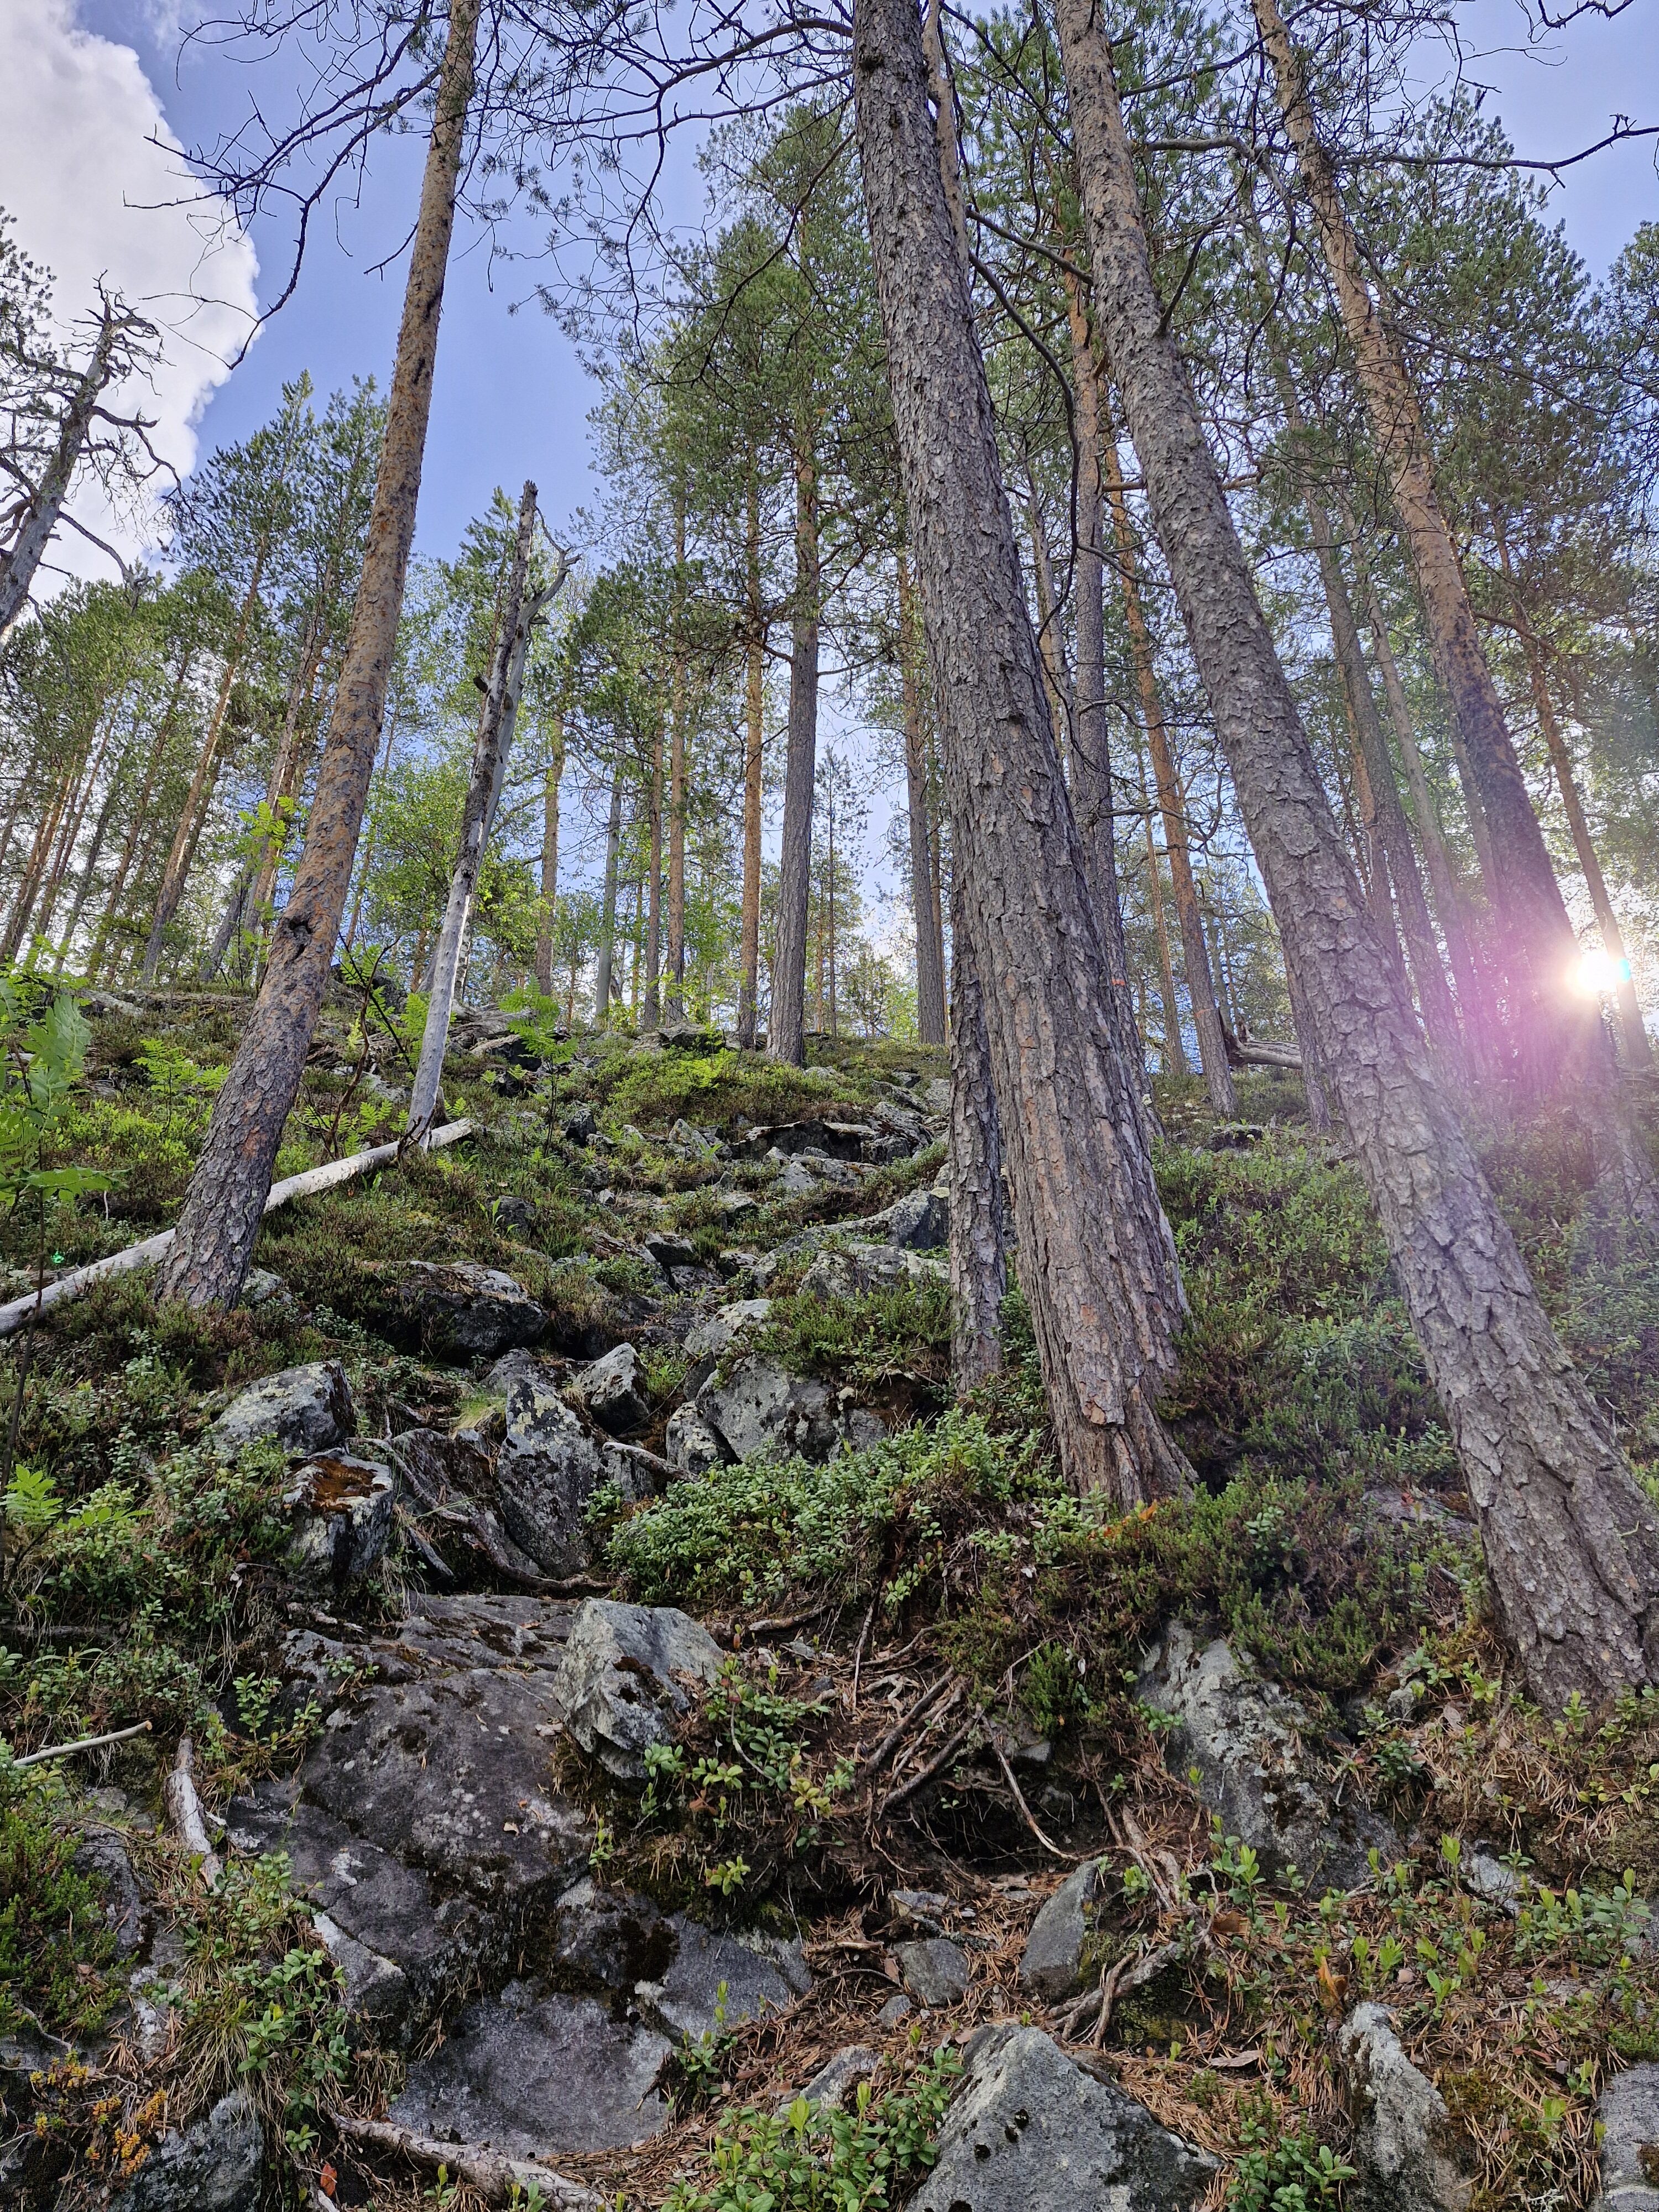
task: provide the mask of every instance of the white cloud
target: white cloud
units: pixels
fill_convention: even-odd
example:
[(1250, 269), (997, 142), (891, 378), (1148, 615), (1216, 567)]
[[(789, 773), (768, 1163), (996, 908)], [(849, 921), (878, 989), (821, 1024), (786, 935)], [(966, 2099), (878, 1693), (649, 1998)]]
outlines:
[[(216, 202), (181, 205), (194, 191), (173, 136), (136, 52), (80, 28), (73, 0), (0, 0), (0, 204), (14, 216), (18, 245), (54, 275), (54, 312), (65, 331), (94, 304), (100, 276), (163, 332), (163, 361), (144, 387), (118, 395), (124, 404), (155, 419), (152, 443), (181, 476), (194, 464), (199, 416), (248, 335), (255, 307), (255, 250)], [(75, 501), (78, 517), (129, 556), (143, 550), (152, 534), (153, 510), (113, 515), (94, 487)], [(109, 575), (110, 562), (76, 533), (61, 532), (47, 558), (80, 574)]]

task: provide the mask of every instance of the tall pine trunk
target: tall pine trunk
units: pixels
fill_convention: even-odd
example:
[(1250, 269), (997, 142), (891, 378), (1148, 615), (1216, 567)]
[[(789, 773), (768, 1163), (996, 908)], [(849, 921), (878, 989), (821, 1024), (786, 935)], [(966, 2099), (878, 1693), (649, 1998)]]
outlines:
[(1090, 0), (1057, 0), (1056, 15), (1103, 336), (1194, 652), (1310, 1024), (1385, 1231), (1412, 1319), (1452, 1432), (1484, 1541), (1499, 1620), (1536, 1694), (1556, 1701), (1577, 1690), (1596, 1698), (1652, 1679), (1659, 1659), (1659, 1523), (1597, 1407), (1557, 1341), (1511, 1236), (1432, 1069), (1397, 973), (1369, 916), (1274, 647), (1152, 275), (1134, 172), (1105, 37)]
[(618, 878), (624, 773), (620, 737), (612, 775), (608, 818), (601, 904), (600, 929), (597, 956), (593, 1024), (596, 1028), (608, 1026), (614, 974)]
[(1102, 937), (1046, 700), (998, 458), (994, 414), (929, 109), (920, 23), (908, 0), (856, 0), (854, 21), (854, 90), (862, 183), (890, 373), (902, 483), (939, 704), (953, 841), (952, 934), (975, 954), (1026, 1293), (1062, 1465), (1071, 1485), (1131, 1502), (1178, 1486), (1188, 1470), (1156, 1417), (1156, 1397), (1174, 1370), (1173, 1340), (1184, 1305), (1172, 1238), (1158, 1199), (1141, 1123), (1139, 1076), (1115, 1048)]
[(472, 89), (479, 0), (452, 0), (362, 577), (304, 848), (288, 902), (276, 928), (261, 994), (216, 1107), (158, 1288), (161, 1295), (199, 1305), (231, 1304), (239, 1293), (256, 1241), (282, 1133), (296, 1096), (331, 969), (378, 746), (415, 523), (459, 167)]
[(1417, 394), (1373, 291), (1308, 94), (1303, 58), (1294, 46), (1275, 0), (1253, 0), (1256, 19), (1273, 68), (1279, 103), (1316, 220), (1372, 428), (1412, 556), (1434, 661), (1486, 814), (1506, 970), (1519, 1000), (1522, 1052), (1533, 1079), (1542, 1086), (1584, 1066), (1601, 1051), (1600, 1034), (1573, 987), (1578, 946), (1511, 741), (1503, 707), (1483, 650), (1462, 567), (1435, 488)]
[(795, 604), (793, 614), (776, 948), (769, 1020), (769, 1048), (773, 1058), (799, 1066), (805, 1065), (805, 1009), (813, 798), (816, 772), (820, 641), (820, 572), (816, 459), (809, 436), (803, 435), (795, 458)]
[(659, 709), (653, 730), (647, 792), (647, 888), (644, 908), (644, 972), (643, 1028), (649, 1032), (659, 1029), (661, 1022), (660, 963), (661, 947), (661, 900), (663, 829), (664, 725)]
[(936, 872), (930, 824), (927, 744), (921, 670), (917, 666), (917, 649), (921, 643), (908, 554), (902, 545), (897, 556), (898, 651), (905, 757), (912, 910), (915, 933), (919, 1042), (927, 1046), (947, 1042), (942, 931), (935, 894)]
[(952, 1001), (949, 1258), (952, 1315), (951, 1374), (959, 1395), (1001, 1369), (1005, 1361), (1000, 1310), (1007, 1286), (1006, 1242), (1001, 1138), (982, 991), (966, 929), (955, 931)]
[(666, 1010), (671, 1021), (684, 1019), (685, 839), (687, 807), (687, 680), (683, 630), (685, 549), (685, 513), (684, 489), (677, 484), (674, 502), (675, 542), (675, 632), (671, 684), (671, 733), (669, 782)]

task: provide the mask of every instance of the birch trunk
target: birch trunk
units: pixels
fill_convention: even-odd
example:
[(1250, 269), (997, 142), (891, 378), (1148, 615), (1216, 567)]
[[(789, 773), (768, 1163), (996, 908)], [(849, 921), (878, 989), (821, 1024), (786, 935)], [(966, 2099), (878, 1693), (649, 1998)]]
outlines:
[(1516, 1244), (1433, 1072), (1395, 973), (1366, 911), (1263, 615), (1153, 279), (1109, 46), (1089, 0), (1058, 0), (1056, 13), (1104, 337), (1193, 649), (1312, 1031), (1388, 1238), (1401, 1288), (1456, 1446), (1485, 1546), (1498, 1618), (1536, 1695), (1555, 1702), (1577, 1689), (1595, 1698), (1653, 1680), (1659, 1660), (1659, 1520), (1547, 1321)]
[(479, 0), (452, 0), (362, 576), (303, 854), (273, 943), (259, 999), (216, 1106), (157, 1293), (196, 1305), (233, 1304), (249, 1264), (284, 1126), (296, 1095), (328, 977), (350, 880), (364, 804), (376, 756), (416, 517), (457, 184), (471, 95)]
[(1013, 1199), (1021, 1264), (1062, 1466), (1077, 1490), (1105, 1489), (1126, 1504), (1176, 1486), (1189, 1473), (1156, 1418), (1156, 1397), (1174, 1368), (1173, 1340), (1184, 1305), (1172, 1238), (1158, 1199), (1141, 1122), (1139, 1075), (1115, 1051), (1102, 939), (1046, 699), (998, 457), (993, 410), (929, 107), (920, 23), (908, 0), (856, 0), (854, 20), (854, 89), (861, 178), (890, 372), (902, 482), (938, 697), (953, 839), (952, 936), (970, 941), (982, 991), (988, 1054)]
[(425, 1142), (439, 1111), (441, 1074), (463, 954), (468, 938), (479, 873), (493, 826), (510, 752), (532, 635), (548, 596), (528, 587), (528, 572), (537, 517), (535, 484), (526, 482), (521, 495), (517, 536), (501, 611), (500, 629), (488, 688), (482, 706), (456, 862), (435, 952), (421, 1049), (412, 1085), (407, 1128), (417, 1141)]

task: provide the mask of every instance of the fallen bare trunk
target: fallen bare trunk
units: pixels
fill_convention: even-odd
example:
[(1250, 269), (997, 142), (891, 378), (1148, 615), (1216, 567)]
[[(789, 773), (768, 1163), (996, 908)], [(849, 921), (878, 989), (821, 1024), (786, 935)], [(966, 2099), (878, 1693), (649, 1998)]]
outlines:
[[(159, 1262), (170, 1250), (176, 1231), (169, 1230), (93, 1263), (0, 1308), (0, 1338), (16, 1332), (34, 1311), (44, 1311), (81, 1295), (95, 1282)], [(271, 1187), (263, 1208), (266, 1214), (294, 1199), (314, 1194), (374, 1169), (395, 1163), (404, 1147), (400, 1139), (309, 1170)], [(427, 1150), (441, 1149), (472, 1133), (473, 1122), (465, 1118), (434, 1132), (427, 1142)]]
[(393, 2154), (428, 2172), (445, 2168), (450, 2179), (477, 2190), (493, 2205), (527, 2198), (532, 2189), (539, 2190), (543, 2203), (563, 2212), (599, 2212), (605, 2200), (534, 2160), (512, 2158), (486, 2144), (454, 2142), (426, 2137), (390, 2122), (362, 2120), (337, 2113), (330, 2115), (331, 2123), (343, 2139), (360, 2148)]
[(173, 1768), (169, 1771), (163, 1785), (163, 1802), (171, 1826), (185, 1850), (198, 1859), (200, 1877), (206, 1889), (216, 1890), (222, 1875), (222, 1866), (208, 1834), (204, 1813), (193, 1779), (193, 1746), (188, 1735), (180, 1739)]

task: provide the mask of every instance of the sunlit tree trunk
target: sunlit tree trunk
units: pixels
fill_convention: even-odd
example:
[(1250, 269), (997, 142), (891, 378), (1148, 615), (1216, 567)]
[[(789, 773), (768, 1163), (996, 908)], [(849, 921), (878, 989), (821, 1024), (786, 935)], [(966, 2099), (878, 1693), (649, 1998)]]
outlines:
[(661, 1020), (660, 966), (663, 819), (664, 725), (659, 712), (653, 724), (647, 791), (647, 893), (643, 903), (644, 960), (643, 1027), (649, 1032), (659, 1029)]
[(1553, 1333), (1516, 1246), (1432, 1070), (1397, 972), (1368, 915), (1271, 637), (1155, 284), (1108, 41), (1090, 0), (1058, 0), (1055, 9), (1103, 337), (1197, 665), (1316, 1044), (1387, 1236), (1397, 1276), (1449, 1425), (1481, 1532), (1499, 1620), (1536, 1695), (1559, 1701), (1575, 1691), (1596, 1698), (1653, 1680), (1659, 1665), (1659, 1523), (1603, 1418)]
[(471, 94), (479, 0), (452, 0), (362, 577), (306, 840), (290, 896), (276, 929), (262, 990), (216, 1106), (158, 1289), (162, 1297), (228, 1306), (239, 1294), (259, 1228), (282, 1133), (298, 1091), (330, 971), (353, 867), (363, 809), (378, 747), (416, 518), (456, 189)]
[(613, 770), (607, 827), (599, 934), (597, 959), (593, 1020), (596, 1027), (608, 1026), (612, 994), (623, 785), (623, 763), (620, 737)]

